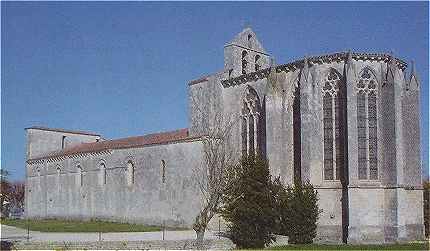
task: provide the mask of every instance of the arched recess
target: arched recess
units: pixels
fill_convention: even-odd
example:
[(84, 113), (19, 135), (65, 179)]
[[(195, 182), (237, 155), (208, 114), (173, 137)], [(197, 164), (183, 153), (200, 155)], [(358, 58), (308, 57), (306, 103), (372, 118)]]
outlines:
[(162, 183), (164, 184), (166, 180), (166, 163), (164, 159), (162, 159), (161, 162), (161, 171)]
[(57, 165), (56, 168), (56, 176), (57, 188), (59, 191), (61, 184), (61, 169), (59, 165)]
[(83, 172), (82, 168), (80, 164), (77, 165), (78, 177), (78, 183), (77, 181), (79, 187), (83, 186)]
[(265, 154), (265, 108), (264, 101), (261, 105), (260, 99), (256, 91), (251, 86), (247, 86), (244, 94), (242, 99), (241, 122), (242, 151), (242, 155), (244, 156), (252, 154)]
[(36, 167), (35, 171), (36, 169), (37, 181), (38, 190), (40, 191), (41, 187), (41, 169), (40, 167)]
[(102, 185), (102, 186), (107, 184), (107, 174), (106, 165), (104, 161), (101, 161), (99, 165), (99, 184)]
[(128, 184), (130, 186), (134, 184), (135, 180), (135, 168), (134, 164), (132, 160), (128, 160), (130, 161), (127, 161), (126, 171), (127, 177), (127, 186)]
[(378, 170), (377, 157), (378, 149), (377, 142), (378, 136), (377, 129), (378, 105), (377, 107), (378, 91), (378, 82), (373, 70), (368, 66), (367, 66), (361, 70), (358, 76), (357, 89), (357, 112), (358, 156), (358, 178), (361, 180), (378, 180)]
[(323, 143), (324, 147), (323, 156), (324, 161), (323, 164), (323, 176), (324, 180), (340, 180), (345, 163), (345, 145), (346, 127), (344, 118), (345, 118), (346, 107), (345, 96), (345, 88), (342, 76), (338, 71), (333, 68), (330, 68), (325, 75), (321, 85), (323, 105), (322, 107), (323, 111)]

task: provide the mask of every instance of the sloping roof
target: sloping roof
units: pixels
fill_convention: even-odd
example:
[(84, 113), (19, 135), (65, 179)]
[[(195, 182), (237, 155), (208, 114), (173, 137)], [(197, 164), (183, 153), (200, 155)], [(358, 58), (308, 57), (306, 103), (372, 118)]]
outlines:
[(189, 81), (188, 85), (191, 85), (189, 86), (203, 82), (208, 81), (208, 80), (210, 77), (222, 74), (226, 71), (224, 70), (220, 70), (216, 72), (211, 74), (204, 75), (196, 79), (194, 79), (190, 81)]
[(25, 130), (32, 129), (42, 130), (49, 131), (59, 132), (75, 134), (89, 135), (94, 136), (100, 136), (100, 134), (93, 133), (91, 132), (83, 131), (73, 130), (69, 130), (57, 128), (51, 128), (39, 126), (34, 126), (26, 128), (25, 129)]
[[(252, 29), (248, 27), (243, 30), (239, 33), (228, 43), (225, 46), (235, 45), (254, 50), (264, 54), (268, 55), (266, 51), (258, 39), (256, 34), (255, 33)], [(250, 42), (249, 38), (253, 38)]]
[(192, 139), (194, 138), (189, 137), (188, 128), (173, 131), (158, 133), (150, 134), (142, 136), (130, 137), (91, 143), (83, 143), (72, 147), (66, 148), (60, 151), (50, 153), (44, 156), (41, 156), (30, 160), (32, 161), (37, 160), (54, 157), (68, 156), (70, 155), (86, 153), (95, 152), (99, 152), (112, 149), (116, 149), (129, 148), (152, 145), (157, 144), (163, 144), (177, 142)]

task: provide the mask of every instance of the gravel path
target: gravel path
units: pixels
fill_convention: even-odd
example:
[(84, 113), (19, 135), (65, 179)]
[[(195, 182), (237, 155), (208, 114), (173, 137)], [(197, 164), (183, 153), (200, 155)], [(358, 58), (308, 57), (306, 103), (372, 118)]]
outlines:
[[(58, 233), (46, 232), (30, 231), (30, 241), (43, 242), (90, 242), (99, 241), (99, 233), (94, 232), (92, 233)], [(101, 241), (150, 241), (163, 240), (163, 234), (160, 230), (159, 232), (128, 232), (106, 233), (101, 233)], [(27, 240), (27, 230), (5, 225), (1, 225), (1, 239), (14, 241)], [(164, 240), (186, 240), (195, 239), (195, 232), (191, 230), (184, 231), (165, 231), (164, 236)], [(211, 231), (207, 231), (205, 235), (205, 239), (213, 240), (218, 239), (217, 232)]]
[[(27, 243), (27, 230), (0, 224), (1, 240), (14, 243), (14, 249), (24, 249), (28, 250), (37, 249), (128, 249), (196, 249), (195, 243), (195, 232), (191, 230), (183, 231), (166, 231), (164, 235), (164, 241), (162, 232), (130, 232), (102, 233), (100, 242), (99, 240), (99, 233), (56, 233), (32, 231), (29, 234), (30, 238)], [(203, 249), (225, 250), (235, 248), (231, 241), (225, 238), (219, 238), (216, 231), (207, 231), (205, 234), (205, 244)], [(277, 236), (277, 242), (271, 244), (271, 246), (280, 245), (284, 245), (288, 243), (288, 238), (284, 236)]]
[[(131, 232), (103, 233), (101, 236), (101, 241), (99, 241), (99, 233), (56, 233), (32, 231), (29, 232), (30, 239), (27, 242), (27, 230), (0, 224), (1, 240), (12, 244), (14, 249), (34, 250), (39, 249), (109, 249), (164, 249), (199, 249), (195, 244), (195, 232), (190, 230), (186, 231), (165, 231), (163, 240), (163, 232)], [(216, 236), (217, 232), (207, 231), (205, 235), (205, 243), (203, 249), (222, 250), (231, 249), (235, 246), (227, 239)]]

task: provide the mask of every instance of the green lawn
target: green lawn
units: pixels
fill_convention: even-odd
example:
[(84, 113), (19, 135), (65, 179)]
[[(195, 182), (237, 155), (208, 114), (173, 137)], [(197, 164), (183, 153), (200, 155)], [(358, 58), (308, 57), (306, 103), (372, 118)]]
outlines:
[[(56, 220), (52, 219), (48, 220), (20, 220), (2, 219), (1, 224), (13, 226), (25, 229), (27, 229), (27, 225), (30, 230), (34, 231), (49, 232), (144, 232), (161, 231), (163, 227), (157, 226), (151, 226), (135, 224), (119, 223), (99, 221), (76, 221)], [(166, 230), (186, 230), (183, 228), (166, 228)]]
[(416, 243), (398, 244), (376, 245), (320, 245), (316, 244), (296, 245), (289, 245), (279, 246), (267, 248), (269, 250), (429, 250), (429, 243), (423, 242)]

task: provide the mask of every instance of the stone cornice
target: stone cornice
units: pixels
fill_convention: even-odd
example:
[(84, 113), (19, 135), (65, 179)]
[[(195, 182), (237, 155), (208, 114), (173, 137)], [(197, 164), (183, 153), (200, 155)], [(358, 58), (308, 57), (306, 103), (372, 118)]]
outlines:
[(160, 143), (146, 144), (129, 146), (119, 147), (114, 147), (106, 149), (99, 151), (94, 151), (80, 152), (72, 154), (62, 154), (40, 157), (26, 160), (27, 164), (42, 164), (46, 162), (50, 163), (55, 162), (62, 161), (66, 159), (76, 159), (107, 154), (112, 154), (113, 150), (122, 149), (143, 148), (160, 145), (174, 144), (191, 142), (198, 141), (202, 140), (203, 136), (198, 136), (194, 137), (190, 137), (185, 139), (177, 140), (173, 140), (165, 142)]
[(31, 159), (27, 160), (27, 164), (42, 164), (46, 162), (49, 163), (62, 161), (68, 159), (77, 159), (86, 157), (91, 156), (96, 156), (113, 153), (110, 149), (94, 152), (84, 152), (68, 155), (56, 155), (44, 157), (36, 158)]
[[(266, 68), (259, 71), (253, 72), (233, 78), (222, 80), (222, 85), (226, 88), (248, 82), (249, 80), (254, 81), (260, 79), (267, 78), (270, 72), (270, 68)], [(396, 58), (391, 55), (387, 54), (373, 53), (365, 53), (351, 52), (353, 60), (360, 60), (381, 61), (388, 62), (392, 57), (395, 61), (395, 63), (399, 69), (404, 70), (407, 68), (407, 63), (400, 59)], [(328, 54), (324, 55), (311, 57), (307, 57), (309, 68), (313, 65), (336, 62), (346, 61), (348, 56), (348, 52), (340, 52), (338, 53)], [(276, 72), (282, 72), (280, 71), (288, 72), (303, 68), (305, 59), (301, 59), (285, 64), (276, 66)]]

